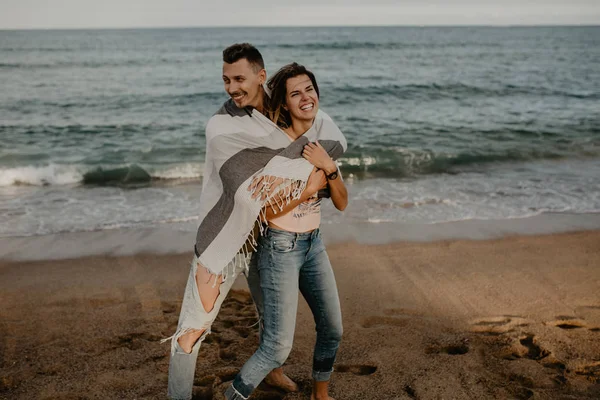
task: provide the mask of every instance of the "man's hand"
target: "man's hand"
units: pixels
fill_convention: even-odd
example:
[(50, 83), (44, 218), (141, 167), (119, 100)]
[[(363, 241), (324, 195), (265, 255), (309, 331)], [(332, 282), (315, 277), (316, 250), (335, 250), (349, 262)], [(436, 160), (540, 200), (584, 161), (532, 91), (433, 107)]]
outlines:
[(251, 198), (256, 200), (260, 195), (260, 199), (263, 201), (273, 194), (276, 189), (283, 183), (284, 179), (282, 178), (276, 178), (272, 176), (261, 176), (254, 178), (248, 189), (252, 193)]
[(311, 142), (306, 145), (305, 144), (302, 156), (313, 165), (318, 168), (325, 171), (327, 175), (337, 171), (337, 166), (334, 160), (333, 161), (327, 152), (318, 141), (314, 143)]
[[(252, 183), (248, 186), (247, 190), (251, 192), (251, 198), (256, 199), (260, 198), (261, 202), (275, 194), (275, 192), (284, 181), (284, 178), (276, 178), (272, 176), (260, 176), (253, 179)], [(314, 168), (307, 181), (306, 192), (309, 197), (320, 190), (327, 187), (327, 180), (324, 171)], [(334, 171), (338, 168), (336, 165)], [(287, 189), (279, 189), (283, 191)], [(287, 190), (291, 190), (288, 187)]]
[(321, 189), (327, 187), (327, 180), (325, 174), (323, 170), (319, 170), (316, 168), (314, 168), (310, 175), (308, 179), (306, 188), (305, 192), (309, 197), (313, 195)]

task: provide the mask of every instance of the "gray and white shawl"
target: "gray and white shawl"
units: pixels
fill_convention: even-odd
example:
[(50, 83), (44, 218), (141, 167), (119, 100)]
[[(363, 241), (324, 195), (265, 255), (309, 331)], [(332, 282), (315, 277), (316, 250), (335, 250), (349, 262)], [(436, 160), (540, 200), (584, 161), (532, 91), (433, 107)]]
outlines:
[[(206, 128), (206, 155), (203, 185), (200, 200), (200, 223), (197, 234), (195, 250), (199, 263), (213, 274), (222, 275), (224, 280), (235, 267), (234, 260), (241, 258), (235, 256), (242, 251), (246, 256), (254, 250), (257, 243), (253, 229), (264, 207), (275, 202), (280, 207), (287, 202), (300, 197), (313, 167), (302, 155), (303, 147), (310, 142), (319, 141), (333, 159), (339, 158), (347, 148), (345, 137), (328, 115), (319, 110), (312, 127), (303, 136), (292, 142), (285, 133), (263, 114), (252, 108), (239, 109), (230, 98), (208, 122)], [(283, 198), (253, 199), (248, 188), (254, 178), (261, 176), (271, 179), (282, 178), (286, 186), (294, 189), (286, 192)]]

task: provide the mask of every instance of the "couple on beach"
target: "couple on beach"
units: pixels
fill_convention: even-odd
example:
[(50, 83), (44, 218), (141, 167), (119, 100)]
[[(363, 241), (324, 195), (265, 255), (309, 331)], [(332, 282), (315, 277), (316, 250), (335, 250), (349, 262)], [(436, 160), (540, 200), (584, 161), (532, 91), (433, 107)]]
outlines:
[(259, 315), (260, 346), (242, 368), (224, 394), (228, 400), (247, 399), (262, 380), (287, 391), (298, 391), (297, 386), (281, 369), (290, 352), (294, 335), (299, 289), (311, 309), (316, 325), (317, 337), (313, 358), (313, 384), (311, 400), (329, 399), (328, 386), (342, 334), (342, 316), (334, 274), (319, 232), (321, 199), (329, 196), (337, 209), (344, 210), (348, 202), (348, 195), (336, 163), (347, 147), (344, 136), (328, 116), (319, 110), (319, 90), (314, 74), (296, 63), (286, 65), (267, 81), (263, 58), (255, 46), (245, 43), (232, 45), (223, 51), (223, 79), (225, 90), (231, 97), (209, 121), (206, 127), (206, 155), (203, 187), (200, 199), (200, 222), (195, 247), (195, 253), (185, 291), (177, 331), (171, 338), (171, 356), (169, 370), (168, 395), (171, 399), (191, 399), (198, 351), (237, 276), (244, 271)]

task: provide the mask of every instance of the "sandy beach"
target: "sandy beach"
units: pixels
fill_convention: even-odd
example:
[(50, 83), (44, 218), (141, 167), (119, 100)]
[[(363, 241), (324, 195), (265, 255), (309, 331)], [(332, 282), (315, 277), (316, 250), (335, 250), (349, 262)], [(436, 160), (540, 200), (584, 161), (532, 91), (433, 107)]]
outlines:
[[(160, 341), (175, 333), (199, 225), (234, 244), (238, 221), (255, 217), (240, 205), (246, 179), (265, 173), (292, 180), (300, 154), (279, 133), (258, 112), (276, 108), (278, 96), (265, 103), (269, 81), (282, 66), (297, 61), (317, 76), (309, 96), (314, 107), (302, 108), (302, 127), (316, 109), (339, 128), (346, 140), (317, 117), (309, 130), (292, 123), (293, 136), (336, 142), (336, 159), (348, 194), (348, 207), (342, 213), (328, 199), (319, 206), (323, 239), (335, 270), (343, 315), (344, 333), (330, 387), (334, 400), (600, 399), (600, 69), (600, 0), (511, 2), (436, 2), (340, 2), (239, 4), (198, 2), (143, 2), (144, 8), (84, 0), (52, 7), (34, 0), (0, 7), (0, 117), (0, 400), (166, 399), (170, 345)], [(258, 346), (258, 320), (244, 277), (239, 278), (200, 350), (194, 385), (195, 400), (222, 400), (222, 393)], [(260, 400), (309, 400), (315, 331), (312, 313), (301, 298), (293, 351), (283, 368), (299, 385), (300, 393), (285, 394), (262, 383), (252, 398)], [(244, 55), (230, 46), (241, 41), (258, 46)], [(246, 111), (231, 112), (231, 95), (240, 92), (235, 103)], [(264, 165), (277, 157), (281, 169)]]
[[(347, 242), (327, 246), (336, 273), (344, 318), (344, 338), (339, 352), (331, 393), (337, 400), (362, 399), (600, 399), (600, 230), (583, 232), (509, 237), (484, 240), (448, 240), (425, 243), (401, 241), (377, 246)], [(51, 261), (0, 261), (0, 399), (165, 399), (169, 346), (158, 341), (174, 332), (191, 254), (98, 255)], [(242, 277), (224, 305), (212, 333), (201, 347), (196, 374), (195, 399), (210, 399), (230, 381), (258, 345), (255, 312)], [(263, 384), (253, 399), (308, 399), (314, 327), (309, 309), (302, 299), (298, 316), (295, 344), (284, 370), (301, 386), (301, 392), (286, 395)], [(44, 252), (44, 248), (33, 248), (31, 252)]]

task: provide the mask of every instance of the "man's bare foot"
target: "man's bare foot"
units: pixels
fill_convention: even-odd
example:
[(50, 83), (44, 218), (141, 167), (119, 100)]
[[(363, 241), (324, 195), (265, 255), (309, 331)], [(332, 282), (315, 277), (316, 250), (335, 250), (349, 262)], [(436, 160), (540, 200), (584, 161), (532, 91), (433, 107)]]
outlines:
[(298, 385), (290, 378), (284, 374), (282, 368), (277, 368), (273, 370), (266, 376), (265, 381), (268, 385), (278, 388), (286, 392), (297, 392), (299, 389)]
[(336, 400), (328, 395), (328, 391), (329, 381), (313, 381), (313, 385), (311, 393), (311, 400)]

